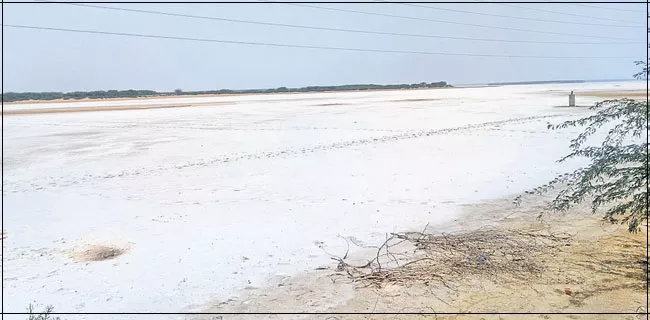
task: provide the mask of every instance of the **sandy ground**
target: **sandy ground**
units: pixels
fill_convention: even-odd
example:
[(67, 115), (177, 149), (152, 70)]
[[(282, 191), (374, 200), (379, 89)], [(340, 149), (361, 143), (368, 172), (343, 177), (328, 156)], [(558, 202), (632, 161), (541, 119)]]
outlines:
[(17, 109), (13, 109), (9, 108), (1, 113), (3, 116), (24, 115), (32, 115), (56, 113), (88, 112), (116, 111), (139, 110), (173, 108), (194, 107), (205, 105), (212, 105), (210, 106), (229, 104), (226, 102), (221, 103), (209, 102), (207, 103), (199, 103), (176, 105), (171, 104), (157, 105), (110, 105), (106, 106), (68, 107), (51, 108), (45, 107), (41, 108)]
[[(502, 87), (379, 92), (358, 92), (198, 98), (161, 100), (121, 101), (119, 105), (204, 104), (190, 108), (181, 108), (18, 115), (3, 118), (4, 312), (22, 312), (29, 302), (54, 305), (59, 312), (181, 312), (207, 310), (228, 299), (240, 299), (258, 288), (267, 288), (281, 279), (312, 276), (306, 271), (333, 266), (329, 255), (320, 248), (326, 246), (330, 253), (346, 249), (341, 237), (353, 237), (357, 242), (371, 244), (381, 241), (387, 232), (446, 226), (466, 213), (466, 206), (508, 197), (548, 181), (554, 174), (574, 168), (579, 162), (560, 166), (554, 161), (567, 151), (566, 145), (577, 131), (548, 132), (545, 124), (584, 115), (588, 109), (556, 108), (569, 98), (556, 92), (575, 90), (641, 90), (646, 83), (600, 83), (594, 84)], [(312, 292), (303, 297), (313, 300), (306, 311), (364, 309), (367, 294), (342, 285), (332, 294), (315, 289), (312, 282), (296, 281), (296, 286), (310, 287)], [(17, 109), (106, 107), (116, 105), (113, 100), (62, 104), (21, 104)], [(598, 99), (583, 97), (578, 103), (591, 104)], [(379, 310), (393, 307), (390, 303), (377, 303)], [(274, 301), (268, 307), (292, 306)], [(360, 248), (350, 254), (364, 255)]]
[(647, 99), (647, 90), (631, 90), (627, 91), (623, 90), (603, 90), (601, 91), (592, 91), (582, 92), (581, 94), (604, 99), (620, 99), (625, 98), (632, 99), (643, 100)]
[[(501, 277), (489, 279), (475, 275), (445, 280), (444, 286), (441, 282), (407, 281), (398, 285), (390, 284), (379, 287), (367, 287), (362, 283), (354, 283), (342, 272), (335, 270), (335, 262), (327, 269), (314, 271), (295, 278), (278, 279), (273, 287), (252, 288), (236, 299), (212, 302), (202, 312), (264, 312), (271, 304), (278, 313), (303, 310), (338, 313), (428, 313), (428, 316), (395, 316), (390, 319), (644, 319), (645, 315), (580, 315), (571, 313), (589, 312), (612, 313), (632, 313), (645, 311), (646, 289), (644, 282), (646, 241), (646, 232), (630, 234), (625, 227), (604, 222), (597, 215), (587, 214), (589, 206), (579, 206), (565, 213), (549, 212), (545, 205), (551, 196), (536, 196), (527, 198), (521, 207), (514, 206), (509, 198), (466, 206), (456, 221), (427, 230), (431, 232), (470, 232), (488, 227), (510, 230), (546, 230), (556, 234), (571, 234), (572, 238), (559, 248), (550, 250), (541, 255), (543, 271), (525, 280), (513, 279), (506, 273)], [(535, 313), (563, 313), (567, 315), (443, 315), (456, 312), (471, 313), (512, 312)], [(375, 315), (359, 316), (337, 314), (336, 319), (380, 319)], [(327, 319), (331, 316), (284, 316), (283, 319)], [(343, 302), (333, 306), (321, 303), (343, 298)], [(278, 317), (267, 316), (263, 319), (273, 319)], [(253, 317), (239, 316), (243, 320)], [(206, 319), (198, 316), (192, 319)]]
[[(647, 94), (646, 85), (645, 81), (637, 81), (627, 84), (612, 84), (608, 86), (599, 88), (595, 86), (583, 85), (580, 84), (566, 85), (570, 90), (568, 91), (574, 91), (577, 101), (577, 105), (589, 105), (580, 102), (582, 97), (587, 98), (587, 101), (592, 98), (596, 98), (601, 100), (610, 99), (620, 99), (624, 98), (640, 100), (647, 100)], [(551, 89), (544, 91), (559, 96), (568, 96), (566, 90), (560, 89)]]

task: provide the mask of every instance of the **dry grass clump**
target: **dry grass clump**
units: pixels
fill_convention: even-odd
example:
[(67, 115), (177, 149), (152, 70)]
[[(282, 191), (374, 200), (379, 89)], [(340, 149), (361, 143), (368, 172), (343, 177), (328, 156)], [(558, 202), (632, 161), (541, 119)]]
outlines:
[(91, 262), (110, 260), (118, 257), (122, 255), (128, 251), (123, 248), (101, 245), (91, 245), (84, 249), (76, 252), (73, 254), (74, 258), (80, 261)]
[(61, 320), (60, 317), (55, 317), (51, 316), (51, 312), (52, 313), (54, 309), (55, 308), (51, 305), (46, 306), (44, 310), (41, 312), (35, 311), (35, 306), (30, 303), (27, 309), (28, 313), (28, 316), (27, 320)]

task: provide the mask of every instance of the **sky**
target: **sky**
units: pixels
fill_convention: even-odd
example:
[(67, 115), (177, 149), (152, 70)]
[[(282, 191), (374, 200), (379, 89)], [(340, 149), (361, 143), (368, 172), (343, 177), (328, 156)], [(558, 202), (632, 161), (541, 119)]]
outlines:
[[(306, 26), (434, 36), (517, 41), (524, 42), (483, 41), (371, 34), (295, 28), (84, 7), (58, 3), (9, 4), (4, 2), (3, 59), (4, 92), (148, 89), (159, 91), (268, 88), (369, 83), (389, 84), (446, 81), (451, 84), (476, 84), (492, 82), (571, 79), (631, 79), (638, 68), (633, 62), (646, 57), (646, 4), (496, 4), (492, 3), (407, 5), (383, 3), (361, 4), (313, 4), (322, 7), (374, 13), (381, 16), (274, 3), (220, 4), (97, 4), (106, 7), (134, 9), (217, 18)], [(6, 25), (16, 25), (246, 42), (368, 49), (383, 51), (412, 51), (450, 54), (446, 55), (350, 51), (219, 43), (14, 28)], [(535, 56), (521, 59), (507, 56)], [(458, 54), (491, 55), (487, 57)]]

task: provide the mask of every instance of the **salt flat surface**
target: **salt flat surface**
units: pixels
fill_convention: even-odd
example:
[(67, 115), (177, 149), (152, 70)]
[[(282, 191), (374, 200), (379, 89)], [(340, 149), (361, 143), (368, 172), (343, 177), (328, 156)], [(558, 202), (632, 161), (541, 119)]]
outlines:
[[(209, 301), (234, 298), (248, 286), (262, 287), (273, 277), (294, 275), (333, 263), (318, 245), (324, 243), (330, 252), (344, 253), (346, 243), (337, 236), (350, 237), (369, 244), (379, 243), (390, 231), (420, 229), (427, 223), (442, 226), (456, 217), (462, 204), (515, 195), (581, 163), (560, 166), (554, 161), (567, 152), (567, 144), (577, 130), (547, 131), (546, 125), (588, 113), (586, 108), (557, 108), (567, 103), (568, 97), (556, 93), (576, 90), (645, 89), (645, 83), (625, 82), (553, 85), (530, 85), (484, 88), (261, 95), (118, 101), (126, 105), (138, 103), (216, 103), (189, 108), (8, 116), (3, 119), (4, 273), (4, 312), (22, 312), (30, 302), (54, 305), (58, 312), (193, 312)], [(128, 249), (126, 253), (113, 260), (87, 262), (72, 259), (74, 251), (89, 245), (105, 245)], [(17, 108), (35, 108), (116, 105), (114, 101), (13, 105)], [(597, 101), (578, 95), (578, 104), (583, 105)], [(218, 105), (226, 100), (234, 104)]]

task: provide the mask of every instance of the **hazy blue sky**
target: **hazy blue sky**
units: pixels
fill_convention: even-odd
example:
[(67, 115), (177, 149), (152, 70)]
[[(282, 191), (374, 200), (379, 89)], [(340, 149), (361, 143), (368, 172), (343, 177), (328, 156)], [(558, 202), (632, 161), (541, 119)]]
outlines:
[[(645, 4), (582, 5), (566, 4), (517, 4), (524, 7), (555, 11), (563, 14), (545, 12), (498, 4), (425, 4), (431, 7), (528, 18), (592, 24), (636, 25), (632, 27), (611, 27), (545, 22), (430, 9), (398, 4), (319, 4), (327, 7), (483, 25), (625, 39), (620, 40), (544, 34), (374, 16), (301, 7), (284, 4), (101, 4), (107, 6), (246, 20), (326, 27), (475, 38), (600, 43), (587, 45), (491, 42), (360, 34), (266, 26), (79, 7), (66, 4), (4, 4), (4, 23), (35, 26), (256, 42), (395, 50), (508, 55), (621, 57), (609, 59), (557, 59), (444, 56), (386, 53), (352, 52), (210, 43), (5, 28), (4, 33), (4, 91), (62, 91), (112, 89), (195, 90), (229, 88), (234, 89), (372, 83), (378, 84), (447, 81), (453, 84), (530, 80), (571, 79), (628, 79), (637, 70), (632, 61), (645, 58), (646, 23)], [(626, 40), (636, 42), (629, 44), (602, 44)]]

